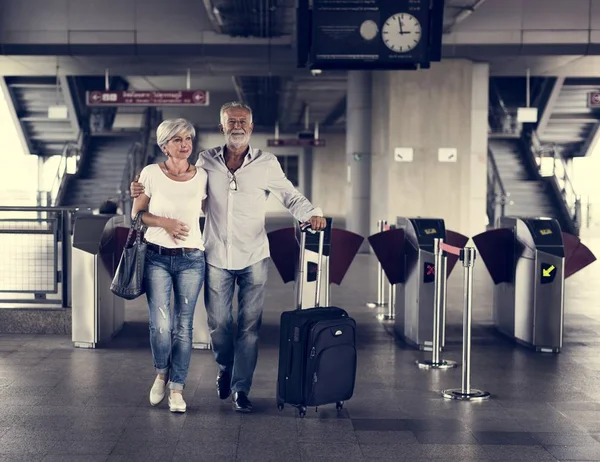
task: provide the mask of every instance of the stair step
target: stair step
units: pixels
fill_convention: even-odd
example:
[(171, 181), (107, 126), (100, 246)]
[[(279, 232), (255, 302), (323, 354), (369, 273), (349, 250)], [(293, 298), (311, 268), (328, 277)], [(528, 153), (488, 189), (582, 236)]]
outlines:
[(81, 174), (70, 186), (65, 198), (65, 204), (86, 207), (96, 208), (104, 201), (118, 197), (123, 174), (128, 164), (128, 154), (134, 142), (132, 137), (115, 137), (105, 136), (92, 138), (88, 153), (89, 157)]

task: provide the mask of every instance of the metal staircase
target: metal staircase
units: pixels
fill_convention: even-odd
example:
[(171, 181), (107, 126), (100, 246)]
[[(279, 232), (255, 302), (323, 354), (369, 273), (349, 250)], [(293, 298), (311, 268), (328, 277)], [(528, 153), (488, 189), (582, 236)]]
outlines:
[(136, 129), (107, 131), (88, 137), (86, 152), (81, 161), (76, 174), (67, 176), (66, 186), (61, 205), (95, 209), (99, 208), (105, 201), (110, 200), (120, 206), (124, 214), (128, 216), (131, 206), (131, 198), (129, 194), (129, 184), (147, 163), (152, 162), (156, 150), (154, 134), (156, 128), (162, 119), (161, 113), (155, 108), (146, 108), (142, 116), (141, 126)]
[(578, 235), (581, 222), (581, 205), (566, 171), (562, 157), (551, 147), (540, 145), (536, 138), (532, 143), (525, 137), (519, 139), (490, 139), (488, 158), (488, 218), (493, 226), (499, 217), (504, 215), (526, 217), (549, 217), (557, 219), (564, 231)]
[(535, 178), (529, 171), (523, 160), (523, 156), (521, 152), (521, 143), (520, 139), (504, 140), (489, 140), (489, 147), (499, 176), (502, 181), (508, 200), (505, 205), (504, 214), (520, 216), (538, 216), (559, 217), (559, 212), (548, 194), (543, 180)]
[(488, 192), (487, 211), (490, 224), (494, 225), (500, 216), (507, 215), (526, 217), (551, 217), (558, 220), (563, 230), (578, 235), (581, 224), (581, 202), (568, 175), (566, 160), (571, 157), (587, 154), (598, 140), (600, 116), (587, 108), (587, 95), (590, 90), (590, 82), (563, 78), (539, 78), (532, 87), (534, 107), (538, 107), (541, 116), (538, 124), (516, 124), (516, 108), (525, 106), (523, 95), (519, 96), (519, 88), (523, 87), (518, 79), (497, 79), (490, 84), (488, 179)]
[(549, 103), (541, 118), (537, 131), (541, 144), (551, 144), (555, 146), (559, 154), (564, 158), (582, 157), (590, 154), (600, 138), (600, 110), (589, 108), (587, 103), (589, 92), (600, 90), (600, 79), (568, 79), (560, 78), (555, 81)]
[(117, 203), (120, 201), (120, 192), (124, 172), (126, 168), (130, 152), (135, 149), (139, 136), (108, 135), (91, 137), (88, 146), (85, 161), (80, 165), (78, 174), (69, 180), (62, 204), (66, 206), (75, 206), (85, 208), (97, 209), (104, 201), (111, 200)]
[[(69, 86), (65, 77), (59, 78), (57, 83), (56, 77), (5, 77), (5, 83), (30, 154), (46, 157), (61, 154), (66, 143), (77, 141), (79, 130), (76, 114), (74, 112)], [(67, 117), (63, 119), (60, 115), (56, 118), (49, 116), (49, 108), (55, 106), (67, 106)]]

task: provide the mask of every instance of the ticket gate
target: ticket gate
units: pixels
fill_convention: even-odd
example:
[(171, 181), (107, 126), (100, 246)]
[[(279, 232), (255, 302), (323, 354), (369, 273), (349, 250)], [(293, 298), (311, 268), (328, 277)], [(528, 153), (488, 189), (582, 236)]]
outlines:
[(553, 218), (501, 217), (497, 228), (472, 237), (494, 283), (493, 306), (495, 327), (498, 331), (522, 344), (529, 346), (540, 352), (558, 352), (562, 349), (564, 310), (564, 287), (565, 279), (595, 261), (595, 256), (580, 241), (576, 236), (562, 232), (559, 223)]
[(124, 229), (124, 215), (81, 215), (76, 218), (73, 230), (72, 269), (72, 342), (75, 347), (86, 348), (95, 348), (111, 339), (122, 329), (124, 321), (124, 306), (125, 300), (113, 294), (110, 290), (110, 285), (116, 271), (122, 251), (122, 244), (117, 237), (119, 228)]
[[(390, 283), (396, 285), (394, 332), (397, 337), (407, 343), (425, 351), (431, 351), (433, 342), (434, 282), (435, 276), (434, 239), (443, 239), (445, 243), (458, 247), (464, 247), (468, 241), (467, 237), (453, 231), (446, 230), (444, 220), (436, 218), (414, 218), (398, 217), (396, 228), (369, 236), (369, 241)], [(447, 255), (446, 278), (450, 275), (459, 257), (452, 255)], [(442, 312), (441, 327), (441, 347), (445, 342), (445, 312)]]
[[(300, 269), (300, 229), (297, 224), (295, 227), (284, 228), (268, 233), (271, 258), (277, 269), (284, 283), (293, 281), (295, 292), (299, 290), (298, 277), (303, 277), (302, 294), (296, 294), (296, 300), (301, 299), (301, 306), (295, 306), (291, 303), (289, 309), (299, 308), (304, 309), (313, 307), (315, 303), (318, 263), (318, 252), (319, 238), (318, 234), (306, 233), (304, 267)], [(322, 266), (322, 281), (328, 281), (328, 283), (321, 282), (320, 289), (320, 306), (330, 306), (330, 284), (340, 285), (348, 269), (364, 240), (362, 236), (345, 230), (332, 227), (333, 223), (332, 218), (326, 218), (327, 225), (324, 231)]]

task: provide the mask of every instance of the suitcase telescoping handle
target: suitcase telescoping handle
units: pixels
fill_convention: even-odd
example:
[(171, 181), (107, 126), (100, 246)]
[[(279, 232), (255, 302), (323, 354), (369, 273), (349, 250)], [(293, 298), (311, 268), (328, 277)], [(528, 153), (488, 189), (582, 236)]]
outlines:
[(313, 231), (309, 224), (305, 225), (300, 225), (301, 234), (300, 241), (300, 256), (299, 279), (297, 286), (298, 290), (297, 295), (297, 309), (302, 309), (302, 295), (304, 279), (306, 236), (308, 232), (312, 234), (319, 233), (318, 256), (317, 267), (316, 284), (315, 307), (319, 307), (320, 305), (321, 277), (324, 241), (324, 231)]

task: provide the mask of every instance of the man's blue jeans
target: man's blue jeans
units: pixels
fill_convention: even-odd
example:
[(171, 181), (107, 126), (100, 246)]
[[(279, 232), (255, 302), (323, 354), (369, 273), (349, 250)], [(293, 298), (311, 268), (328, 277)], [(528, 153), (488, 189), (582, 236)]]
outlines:
[[(177, 256), (162, 255), (148, 249), (146, 256), (144, 280), (149, 308), (150, 328), (150, 341), (156, 373), (168, 375), (170, 389), (183, 390), (187, 375), (191, 356), (193, 321), (195, 308), (205, 275), (205, 256), (203, 251), (199, 250)], [(174, 306), (172, 311), (170, 304), (172, 287), (174, 291)]]
[[(220, 369), (231, 375), (231, 392), (242, 392), (249, 393), (258, 356), (258, 350), (259, 330), (261, 325), (269, 258), (266, 258), (246, 268), (239, 270), (226, 270), (207, 264), (205, 295), (205, 302), (213, 352)], [(236, 280), (239, 288), (238, 300), (237, 335), (234, 343), (232, 304)]]

